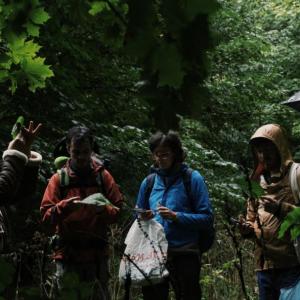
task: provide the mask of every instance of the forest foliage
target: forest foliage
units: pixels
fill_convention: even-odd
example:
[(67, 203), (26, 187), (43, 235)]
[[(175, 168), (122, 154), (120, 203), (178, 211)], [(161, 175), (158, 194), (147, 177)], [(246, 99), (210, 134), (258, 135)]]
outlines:
[[(24, 222), (25, 240), (16, 244), (25, 253), (32, 251), (31, 246), (36, 246), (35, 251), (40, 251), (45, 238), (39, 222), (39, 204), (47, 180), (54, 171), (52, 151), (55, 143), (71, 125), (82, 124), (93, 129), (103, 158), (110, 160), (109, 168), (120, 185), (129, 205), (133, 206), (140, 183), (147, 173), (151, 162), (147, 147), (147, 139), (152, 131), (174, 129), (180, 131), (187, 154), (187, 162), (203, 174), (208, 185), (216, 215), (217, 238), (214, 248), (204, 258), (202, 281), (205, 299), (255, 299), (256, 293), (251, 242), (242, 241), (229, 222), (230, 217), (244, 212), (245, 204), (243, 185), (244, 171), (251, 167), (248, 140), (255, 128), (269, 122), (279, 123), (287, 129), (295, 158), (299, 157), (300, 126), (298, 120), (299, 114), (279, 103), (299, 90), (300, 55), (299, 27), (300, 4), (295, 0), (265, 0), (261, 1), (221, 0), (217, 1), (195, 0), (175, 0), (152, 1), (127, 0), (87, 1), (77, 0), (44, 1), (40, 0), (12, 1), (0, 1), (0, 118), (3, 150), (9, 140), (11, 127), (18, 115), (24, 115), (26, 121), (32, 119), (43, 123), (43, 130), (34, 147), (44, 156), (37, 197), (18, 217)], [(37, 299), (40, 294), (40, 272), (29, 273), (35, 285), (21, 295), (26, 299)], [(241, 287), (239, 272), (240, 267), (244, 273), (247, 297)], [(10, 280), (0, 272), (0, 293)], [(114, 299), (121, 299), (123, 288), (114, 285)], [(122, 233), (115, 228), (113, 240), (122, 240)], [(13, 275), (12, 267), (5, 264), (5, 273)], [(117, 251), (112, 269), (116, 268), (119, 257)], [(127, 222), (130, 217), (125, 215), (121, 222)], [(10, 209), (19, 211), (18, 204)]]

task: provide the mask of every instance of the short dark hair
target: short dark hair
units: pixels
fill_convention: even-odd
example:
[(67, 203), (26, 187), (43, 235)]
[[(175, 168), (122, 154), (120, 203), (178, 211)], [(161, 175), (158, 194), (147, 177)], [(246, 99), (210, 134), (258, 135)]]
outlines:
[(159, 131), (153, 134), (150, 138), (148, 142), (151, 153), (153, 153), (158, 146), (166, 146), (171, 148), (175, 155), (175, 160), (178, 162), (183, 162), (186, 156), (186, 155), (183, 149), (181, 141), (177, 132), (171, 130), (166, 134), (162, 133), (164, 132)]
[(89, 141), (91, 146), (93, 147), (94, 142), (94, 138), (91, 132), (91, 130), (84, 126), (74, 126), (68, 130), (68, 132), (66, 136), (66, 143), (69, 147), (72, 141), (76, 144), (81, 142), (85, 140), (87, 140)]

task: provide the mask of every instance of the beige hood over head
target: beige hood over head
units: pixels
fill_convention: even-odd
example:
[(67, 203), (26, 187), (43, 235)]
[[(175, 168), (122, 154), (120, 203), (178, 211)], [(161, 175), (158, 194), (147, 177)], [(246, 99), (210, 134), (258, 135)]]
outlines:
[[(284, 130), (280, 125), (276, 124), (266, 124), (268, 125), (264, 125), (257, 129), (250, 139), (250, 144), (257, 138), (264, 138), (269, 140), (274, 143), (278, 150), (281, 158), (281, 166), (280, 171), (285, 174), (286, 169), (291, 162), (293, 161), (291, 153), (288, 146), (289, 144), (287, 140), (286, 134)], [(256, 168), (258, 163), (256, 159), (255, 160), (255, 166), (254, 171)]]
[[(287, 233), (282, 240), (278, 238), (278, 232), (283, 221), (286, 216), (295, 206), (295, 202), (289, 182), (289, 169), (292, 162), (292, 156), (288, 146), (288, 142), (283, 128), (276, 124), (267, 124), (256, 130), (250, 140), (250, 145), (257, 138), (270, 140), (277, 147), (281, 160), (281, 164), (280, 168), (281, 174), (280, 179), (273, 182), (268, 183), (260, 176), (258, 177), (260, 185), (264, 190), (264, 194), (256, 199), (248, 199), (247, 214), (246, 220), (249, 226), (253, 228), (256, 239), (255, 257), (256, 265), (256, 270), (262, 270), (286, 268), (294, 267), (299, 265), (291, 238)], [(278, 210), (275, 212), (270, 212), (266, 210), (265, 203), (266, 198), (278, 203)], [(255, 154), (255, 170), (254, 174), (258, 175), (261, 170)]]

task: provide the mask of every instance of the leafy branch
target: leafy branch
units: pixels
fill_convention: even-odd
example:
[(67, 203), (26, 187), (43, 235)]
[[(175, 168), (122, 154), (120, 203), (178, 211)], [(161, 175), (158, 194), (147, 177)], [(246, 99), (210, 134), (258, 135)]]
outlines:
[[(0, 59), (0, 83), (10, 81), (10, 91), (14, 94), (19, 85), (28, 84), (30, 91), (35, 92), (36, 88), (44, 88), (46, 79), (54, 75), (50, 67), (44, 63), (45, 59), (39, 56), (38, 53), (41, 47), (33, 39), (39, 36), (39, 29), (50, 17), (38, 1), (33, 0), (28, 3), (9, 2), (9, 4), (5, 4), (0, 0), (0, 18), (2, 19), (0, 29), (1, 52)], [(20, 20), (20, 15), (26, 16)]]
[(283, 238), (286, 233), (290, 231), (291, 239), (294, 240), (300, 235), (300, 207), (296, 207), (287, 215), (280, 227), (278, 238)]

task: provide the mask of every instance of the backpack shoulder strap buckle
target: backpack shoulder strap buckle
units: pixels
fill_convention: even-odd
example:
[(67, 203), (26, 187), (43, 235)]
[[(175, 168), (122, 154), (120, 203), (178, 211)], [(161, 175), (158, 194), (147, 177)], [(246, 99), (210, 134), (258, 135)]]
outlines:
[(70, 182), (70, 179), (67, 171), (66, 168), (62, 168), (58, 170), (57, 171), (60, 181), (60, 185), (61, 187), (65, 187), (69, 186)]

